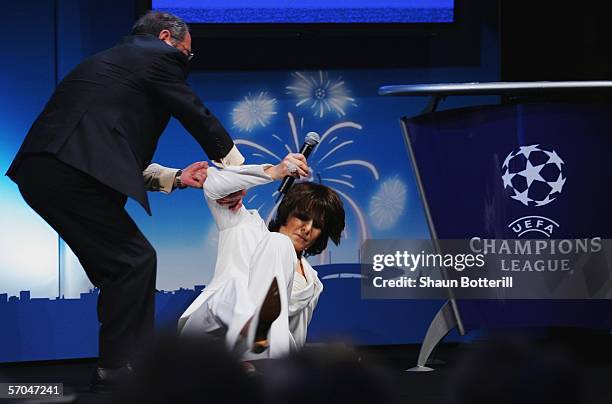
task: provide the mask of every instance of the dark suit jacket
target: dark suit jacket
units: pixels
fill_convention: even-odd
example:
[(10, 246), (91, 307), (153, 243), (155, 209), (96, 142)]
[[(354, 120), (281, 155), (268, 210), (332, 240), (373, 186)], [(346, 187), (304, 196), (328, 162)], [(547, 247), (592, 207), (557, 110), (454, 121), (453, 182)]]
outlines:
[(120, 44), (85, 60), (66, 76), (56, 89), (42, 112), (33, 124), (7, 173), (16, 182), (16, 173), (23, 156), (29, 153), (51, 153), (64, 162), (90, 175), (104, 184), (139, 202), (150, 215), (150, 209), (143, 181), (142, 172), (152, 159), (159, 137), (167, 125), (171, 115), (177, 118), (199, 143), (211, 160), (224, 158), (233, 147), (233, 141), (219, 122), (186, 83), (187, 59), (183, 53), (150, 35), (127, 36)]

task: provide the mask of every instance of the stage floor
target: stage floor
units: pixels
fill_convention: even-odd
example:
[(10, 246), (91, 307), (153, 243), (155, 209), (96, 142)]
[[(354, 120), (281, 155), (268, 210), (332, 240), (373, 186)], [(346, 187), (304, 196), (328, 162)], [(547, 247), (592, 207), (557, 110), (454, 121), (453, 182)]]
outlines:
[[(459, 376), (467, 357), (481, 349), (485, 341), (477, 341), (467, 344), (441, 344), (434, 353), (433, 357), (446, 363), (433, 366), (437, 371), (425, 373), (413, 373), (403, 371), (415, 364), (418, 355), (419, 345), (364, 347), (357, 348), (356, 351), (364, 364), (375, 364), (387, 369), (391, 379), (399, 394), (399, 402), (417, 402), (421, 404), (438, 404), (452, 402), (454, 392), (450, 386), (455, 378)], [(572, 355), (582, 387), (583, 397), (582, 403), (600, 403), (612, 401), (612, 396), (609, 385), (612, 372), (612, 335), (605, 333), (580, 330), (563, 330), (547, 334), (544, 338), (538, 338), (537, 344), (544, 349), (552, 346), (561, 347)], [(91, 372), (95, 364), (95, 359), (46, 362), (5, 364), (0, 365), (0, 381), (29, 382), (64, 382), (65, 394), (73, 393), (78, 403), (111, 403), (111, 396), (103, 394), (94, 394), (89, 392), (88, 385)], [(491, 358), (490, 364), (482, 363), (482, 375), (487, 374), (487, 366), (495, 366), (497, 358)], [(5, 402), (18, 403), (18, 399)], [(507, 377), (517, 377), (511, 374)], [(478, 383), (478, 377), (474, 382)]]

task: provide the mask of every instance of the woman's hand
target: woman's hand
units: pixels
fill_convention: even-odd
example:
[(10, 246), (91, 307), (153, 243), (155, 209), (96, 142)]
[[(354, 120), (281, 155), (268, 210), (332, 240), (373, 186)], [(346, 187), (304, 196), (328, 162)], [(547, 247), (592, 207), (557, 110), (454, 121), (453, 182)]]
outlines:
[(296, 178), (305, 177), (309, 176), (309, 169), (305, 158), (302, 154), (296, 153), (289, 153), (279, 164), (269, 167), (264, 170), (269, 176), (275, 180), (282, 179), (287, 176), (292, 176)]

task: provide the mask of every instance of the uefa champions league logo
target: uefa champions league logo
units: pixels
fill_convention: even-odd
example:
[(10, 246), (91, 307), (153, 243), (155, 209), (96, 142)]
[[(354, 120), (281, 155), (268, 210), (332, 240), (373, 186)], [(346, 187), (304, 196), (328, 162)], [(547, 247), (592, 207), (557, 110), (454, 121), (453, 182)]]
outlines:
[[(502, 165), (502, 177), (504, 189), (510, 189), (510, 197), (528, 207), (540, 207), (548, 204), (555, 200), (561, 193), (566, 180), (564, 169), (565, 163), (554, 150), (544, 150), (537, 145), (522, 146), (508, 154)], [(515, 220), (507, 226), (519, 237), (542, 234), (547, 237), (551, 237), (555, 229), (560, 227), (558, 223), (546, 217), (537, 215), (529, 215)]]
[(562, 191), (566, 178), (563, 171), (565, 163), (554, 150), (549, 151), (542, 149), (537, 145), (522, 146), (508, 154), (502, 166), (502, 177), (504, 188), (512, 191), (510, 197), (520, 202), (526, 206), (535, 207), (544, 206), (556, 199)]

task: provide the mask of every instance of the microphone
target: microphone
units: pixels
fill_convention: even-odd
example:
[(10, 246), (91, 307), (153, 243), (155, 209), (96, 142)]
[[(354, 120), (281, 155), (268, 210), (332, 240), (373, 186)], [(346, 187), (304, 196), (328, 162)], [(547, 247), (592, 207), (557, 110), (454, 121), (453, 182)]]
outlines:
[[(304, 144), (302, 146), (299, 152), (301, 154), (307, 159), (310, 154), (314, 148), (320, 141), (320, 136), (315, 132), (308, 132), (305, 138)], [(291, 176), (286, 176), (278, 189), (279, 193), (279, 197), (277, 201), (289, 191), (295, 180), (295, 177)]]

